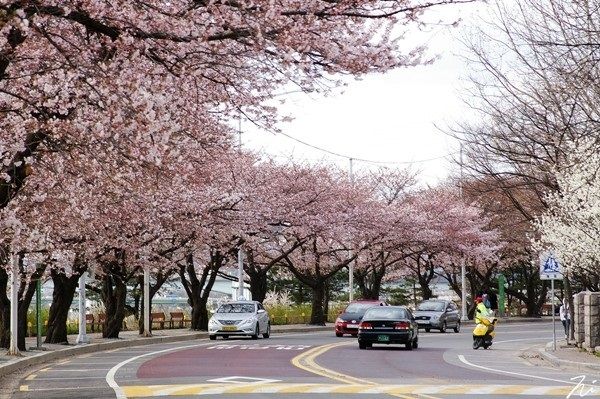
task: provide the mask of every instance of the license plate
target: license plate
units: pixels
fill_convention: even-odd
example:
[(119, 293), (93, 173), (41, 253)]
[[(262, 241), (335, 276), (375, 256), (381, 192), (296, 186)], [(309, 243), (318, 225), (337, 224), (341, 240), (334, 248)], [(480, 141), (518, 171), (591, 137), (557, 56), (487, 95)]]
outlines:
[(386, 342), (389, 341), (389, 336), (387, 335), (378, 335), (378, 341), (382, 342)]
[(355, 329), (359, 327), (358, 325), (354, 324), (347, 324), (347, 326), (346, 327), (350, 329)]
[(237, 327), (235, 326), (224, 326), (223, 329), (223, 331), (236, 331), (237, 329)]

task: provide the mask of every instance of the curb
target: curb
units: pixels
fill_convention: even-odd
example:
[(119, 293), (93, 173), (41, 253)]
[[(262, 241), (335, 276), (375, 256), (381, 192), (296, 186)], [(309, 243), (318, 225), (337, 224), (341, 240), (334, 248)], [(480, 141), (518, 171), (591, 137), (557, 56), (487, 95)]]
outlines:
[(553, 344), (552, 341), (546, 344), (544, 348), (539, 348), (538, 352), (542, 358), (549, 362), (553, 365), (557, 367), (563, 366), (564, 367), (569, 367), (577, 369), (579, 371), (600, 371), (600, 363), (589, 363), (579, 362), (563, 359), (560, 358), (551, 353)]
[[(551, 323), (553, 319), (549, 318), (532, 317), (530, 318), (521, 318), (517, 319), (517, 318), (512, 317), (510, 318), (499, 318), (498, 321), (499, 324), (503, 324), (524, 323), (535, 323), (544, 322)], [(461, 324), (466, 325), (475, 325), (474, 320), (462, 321)]]
[[(156, 344), (182, 342), (205, 338), (208, 338), (208, 332), (197, 332), (193, 333), (170, 336), (160, 336), (129, 339), (118, 339), (112, 342), (93, 343), (66, 347), (65, 349), (61, 349), (43, 352), (34, 355), (16, 359), (7, 364), (0, 365), (0, 378), (4, 377), (19, 370), (69, 357), (98, 352), (129, 347), (134, 347), (152, 345)], [(320, 332), (321, 331), (333, 331), (331, 326), (316, 327), (310, 326), (285, 329), (272, 326), (272, 333)]]

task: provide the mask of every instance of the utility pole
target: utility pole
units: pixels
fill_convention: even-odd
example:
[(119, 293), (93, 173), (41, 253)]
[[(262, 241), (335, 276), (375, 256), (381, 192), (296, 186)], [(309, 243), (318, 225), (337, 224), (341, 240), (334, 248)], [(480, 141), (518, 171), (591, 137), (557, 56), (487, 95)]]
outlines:
[[(353, 301), (354, 297), (353, 286), (353, 284), (354, 261), (350, 261), (349, 265), (349, 301)], [(349, 175), (351, 184), (354, 185), (353, 163), (353, 159), (349, 157)], [(352, 249), (350, 249), (349, 253), (350, 259), (354, 255)]]
[[(464, 256), (461, 262), (461, 321), (468, 321), (467, 313), (466, 292), (466, 268)], [(461, 141), (460, 146), (460, 181), (459, 186), (461, 199), (463, 196), (463, 186), (464, 182), (463, 165), (463, 145)]]
[[(244, 282), (243, 278), (244, 274), (243, 265), (243, 250), (240, 242), (240, 246), (238, 249), (238, 279), (237, 300), (244, 300)], [(241, 155), (242, 151), (242, 120), (241, 109), (238, 113), (238, 151)]]
[(19, 356), (20, 352), (18, 348), (18, 300), (19, 278), (19, 254), (13, 254), (12, 257), (11, 280), (11, 295), (10, 318), (10, 342), (8, 355)]
[(237, 300), (243, 300), (244, 298), (244, 284), (243, 277), (244, 273), (243, 264), (243, 251), (241, 247), (238, 250), (238, 285)]
[(148, 337), (152, 336), (151, 330), (150, 311), (151, 306), (150, 301), (150, 274), (149, 269), (146, 265), (144, 268), (144, 284), (143, 293), (144, 297), (143, 298), (144, 304), (143, 313), (144, 329), (143, 336)]
[(75, 343), (80, 344), (88, 344), (90, 341), (86, 333), (86, 291), (85, 293), (86, 273), (88, 272), (83, 272), (79, 279), (79, 333)]

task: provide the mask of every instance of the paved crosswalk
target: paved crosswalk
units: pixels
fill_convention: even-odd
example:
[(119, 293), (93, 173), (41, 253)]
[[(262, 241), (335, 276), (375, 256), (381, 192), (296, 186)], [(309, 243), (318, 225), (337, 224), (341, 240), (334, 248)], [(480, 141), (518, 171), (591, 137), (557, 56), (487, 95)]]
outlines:
[[(494, 395), (516, 395), (550, 397), (567, 397), (573, 390), (574, 386), (544, 386), (522, 385), (387, 385), (361, 384), (313, 384), (291, 383), (252, 383), (250, 384), (186, 384), (178, 385), (126, 386), (122, 387), (124, 394), (129, 398), (163, 396), (215, 395), (224, 394), (343, 394), (367, 394), (416, 395), (421, 394), (438, 395), (463, 395), (467, 396)], [(584, 396), (588, 397), (600, 397), (600, 392), (591, 391)]]

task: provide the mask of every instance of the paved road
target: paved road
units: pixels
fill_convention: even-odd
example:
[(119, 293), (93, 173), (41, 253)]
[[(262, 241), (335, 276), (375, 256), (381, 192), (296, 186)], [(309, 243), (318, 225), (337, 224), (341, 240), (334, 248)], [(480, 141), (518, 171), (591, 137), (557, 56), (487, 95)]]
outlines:
[[(13, 396), (20, 399), (31, 398), (147, 398), (158, 396), (193, 397), (199, 395), (222, 399), (253, 399), (285, 396), (289, 398), (327, 398), (333, 395), (341, 398), (462, 398), (466, 396), (477, 398), (515, 398), (524, 395), (540, 397), (584, 397), (600, 396), (600, 387), (596, 390), (589, 385), (572, 392), (577, 382), (570, 380), (582, 373), (557, 369), (535, 357), (521, 357), (523, 350), (550, 340), (552, 335), (550, 323), (501, 324), (497, 330), (497, 340), (491, 350), (472, 350), (470, 330), (459, 333), (420, 333), (419, 349), (411, 351), (398, 347), (375, 347), (370, 350), (359, 350), (355, 338), (335, 338), (332, 332), (276, 335), (256, 341), (244, 339), (210, 341), (202, 340), (191, 342), (128, 348), (74, 357), (39, 369), (26, 376)], [(600, 376), (588, 375), (586, 382), (600, 380)]]

